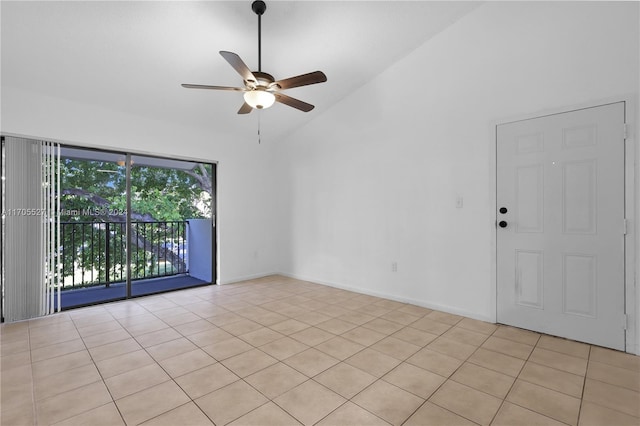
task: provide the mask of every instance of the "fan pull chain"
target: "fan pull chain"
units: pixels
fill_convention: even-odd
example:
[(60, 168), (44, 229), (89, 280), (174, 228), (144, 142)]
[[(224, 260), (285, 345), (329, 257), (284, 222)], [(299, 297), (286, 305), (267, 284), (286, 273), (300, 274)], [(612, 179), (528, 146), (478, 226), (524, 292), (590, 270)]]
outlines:
[(261, 144), (261, 135), (260, 131), (261, 125), (261, 113), (262, 112), (258, 111), (258, 143)]

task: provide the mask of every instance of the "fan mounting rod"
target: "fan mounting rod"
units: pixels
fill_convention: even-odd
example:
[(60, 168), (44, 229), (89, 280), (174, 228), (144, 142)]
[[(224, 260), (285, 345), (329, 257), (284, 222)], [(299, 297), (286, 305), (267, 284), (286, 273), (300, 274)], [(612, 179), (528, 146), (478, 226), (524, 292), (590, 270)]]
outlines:
[(258, 16), (258, 71), (262, 72), (261, 71), (261, 17), (266, 10), (266, 5), (264, 1), (260, 0), (257, 0), (252, 3), (252, 9)]

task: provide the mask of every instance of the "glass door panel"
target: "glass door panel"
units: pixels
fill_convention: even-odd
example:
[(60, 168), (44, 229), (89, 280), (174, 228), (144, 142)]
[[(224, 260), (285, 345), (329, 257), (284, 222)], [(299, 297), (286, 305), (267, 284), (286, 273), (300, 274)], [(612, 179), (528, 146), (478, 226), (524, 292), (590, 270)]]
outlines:
[(60, 199), (60, 222), (61, 244), (59, 256), (62, 261), (62, 280), (61, 305), (62, 309), (126, 298), (126, 183), (125, 154), (63, 146), (61, 150)]
[(131, 159), (131, 221), (130, 225), (131, 243), (130, 265), (131, 269), (131, 296), (136, 296), (208, 284), (213, 282), (213, 253), (212, 196), (213, 192), (212, 165), (200, 163), (146, 156), (134, 155)]

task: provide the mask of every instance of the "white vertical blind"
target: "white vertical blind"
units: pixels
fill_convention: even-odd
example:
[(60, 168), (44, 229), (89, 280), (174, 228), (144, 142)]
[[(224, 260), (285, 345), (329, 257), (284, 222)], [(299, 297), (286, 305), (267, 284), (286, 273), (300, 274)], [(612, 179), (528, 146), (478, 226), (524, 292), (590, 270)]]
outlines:
[(60, 287), (61, 264), (59, 254), (61, 245), (60, 234), (60, 199), (59, 195), (60, 189), (60, 145), (50, 142), (42, 142), (43, 153), (42, 158), (42, 203), (43, 207), (42, 222), (42, 229), (46, 242), (43, 246), (43, 254), (42, 258), (44, 266), (43, 284), (42, 293), (43, 300), (41, 314), (49, 314), (60, 309)]
[(55, 304), (54, 296), (59, 298), (58, 249), (60, 245), (59, 230), (59, 165), (60, 149), (58, 144), (11, 137), (5, 137), (5, 168), (4, 243), (3, 258), (4, 270), (3, 280), (4, 290), (4, 315), (6, 321), (16, 321), (48, 314), (60, 309), (60, 303)]

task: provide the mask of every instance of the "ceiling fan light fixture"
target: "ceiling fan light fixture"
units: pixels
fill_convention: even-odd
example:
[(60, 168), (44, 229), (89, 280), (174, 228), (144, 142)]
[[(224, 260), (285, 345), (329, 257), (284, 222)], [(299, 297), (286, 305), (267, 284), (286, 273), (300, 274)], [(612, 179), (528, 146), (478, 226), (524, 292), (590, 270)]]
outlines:
[(258, 109), (265, 109), (270, 107), (274, 104), (275, 100), (275, 95), (272, 93), (267, 91), (262, 88), (255, 88), (254, 90), (248, 91), (244, 93), (244, 98), (245, 102), (253, 108)]

